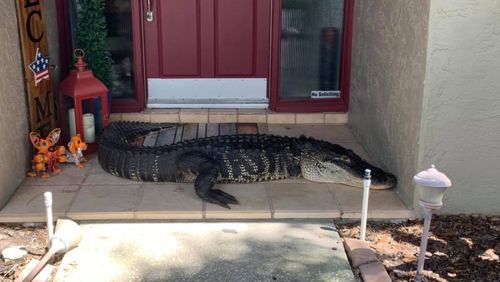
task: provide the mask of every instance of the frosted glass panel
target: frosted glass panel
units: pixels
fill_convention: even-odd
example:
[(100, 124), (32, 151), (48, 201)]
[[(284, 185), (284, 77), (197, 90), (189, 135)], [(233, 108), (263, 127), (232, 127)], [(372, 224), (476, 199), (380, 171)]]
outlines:
[(283, 0), (282, 11), (281, 52), (281, 73), (280, 96), (284, 98), (311, 98), (311, 91), (340, 90), (340, 67), (344, 6), (344, 0)]
[(108, 36), (107, 41), (109, 50), (112, 56), (113, 62), (112, 72), (113, 80), (113, 86), (111, 92), (112, 97), (116, 99), (125, 98), (135, 98), (133, 60), (132, 24), (131, 5), (131, 0), (105, 0), (105, 14), (108, 31)]

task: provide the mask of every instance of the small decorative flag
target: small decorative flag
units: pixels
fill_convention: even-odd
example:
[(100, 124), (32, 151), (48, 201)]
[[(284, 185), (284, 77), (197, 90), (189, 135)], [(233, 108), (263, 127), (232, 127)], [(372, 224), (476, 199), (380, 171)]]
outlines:
[(49, 77), (49, 59), (43, 56), (38, 47), (37, 49), (35, 59), (29, 66), (29, 68), (33, 71), (34, 75), (35, 85), (36, 87), (38, 83), (44, 79), (48, 79)]

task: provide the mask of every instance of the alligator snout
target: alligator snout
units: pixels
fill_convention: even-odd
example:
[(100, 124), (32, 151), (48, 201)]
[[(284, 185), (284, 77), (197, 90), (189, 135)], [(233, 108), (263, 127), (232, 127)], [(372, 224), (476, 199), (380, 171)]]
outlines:
[(397, 183), (397, 179), (393, 174), (389, 173), (385, 173), (381, 180), (379, 181), (372, 181), (372, 183), (371, 188), (376, 189), (389, 189), (395, 187)]

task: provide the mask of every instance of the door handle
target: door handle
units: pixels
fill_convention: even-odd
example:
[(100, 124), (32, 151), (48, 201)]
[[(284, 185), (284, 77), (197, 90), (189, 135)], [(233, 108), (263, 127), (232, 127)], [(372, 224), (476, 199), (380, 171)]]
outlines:
[(147, 4), (146, 19), (148, 22), (152, 22), (154, 19), (153, 13), (152, 6), (151, 4), (152, 0), (147, 0)]

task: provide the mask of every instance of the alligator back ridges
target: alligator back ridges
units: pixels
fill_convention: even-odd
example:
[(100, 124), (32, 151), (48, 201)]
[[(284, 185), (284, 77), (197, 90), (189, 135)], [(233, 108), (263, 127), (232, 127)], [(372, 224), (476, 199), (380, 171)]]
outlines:
[(298, 138), (256, 134), (252, 135), (227, 135), (188, 140), (170, 145), (155, 147), (145, 147), (134, 145), (133, 141), (138, 137), (167, 128), (173, 125), (135, 122), (114, 122), (104, 130), (99, 139), (98, 159), (104, 170), (114, 175), (138, 181), (194, 182), (196, 175), (190, 174), (191, 168), (182, 166), (189, 166), (189, 160), (195, 158), (208, 158), (216, 161), (220, 171), (217, 181), (227, 183), (250, 182), (288, 178), (292, 176), (300, 176), (300, 170), (297, 171), (300, 164), (299, 155), (304, 152), (304, 146), (310, 142), (319, 142), (318, 146), (323, 142), (308, 138)]

